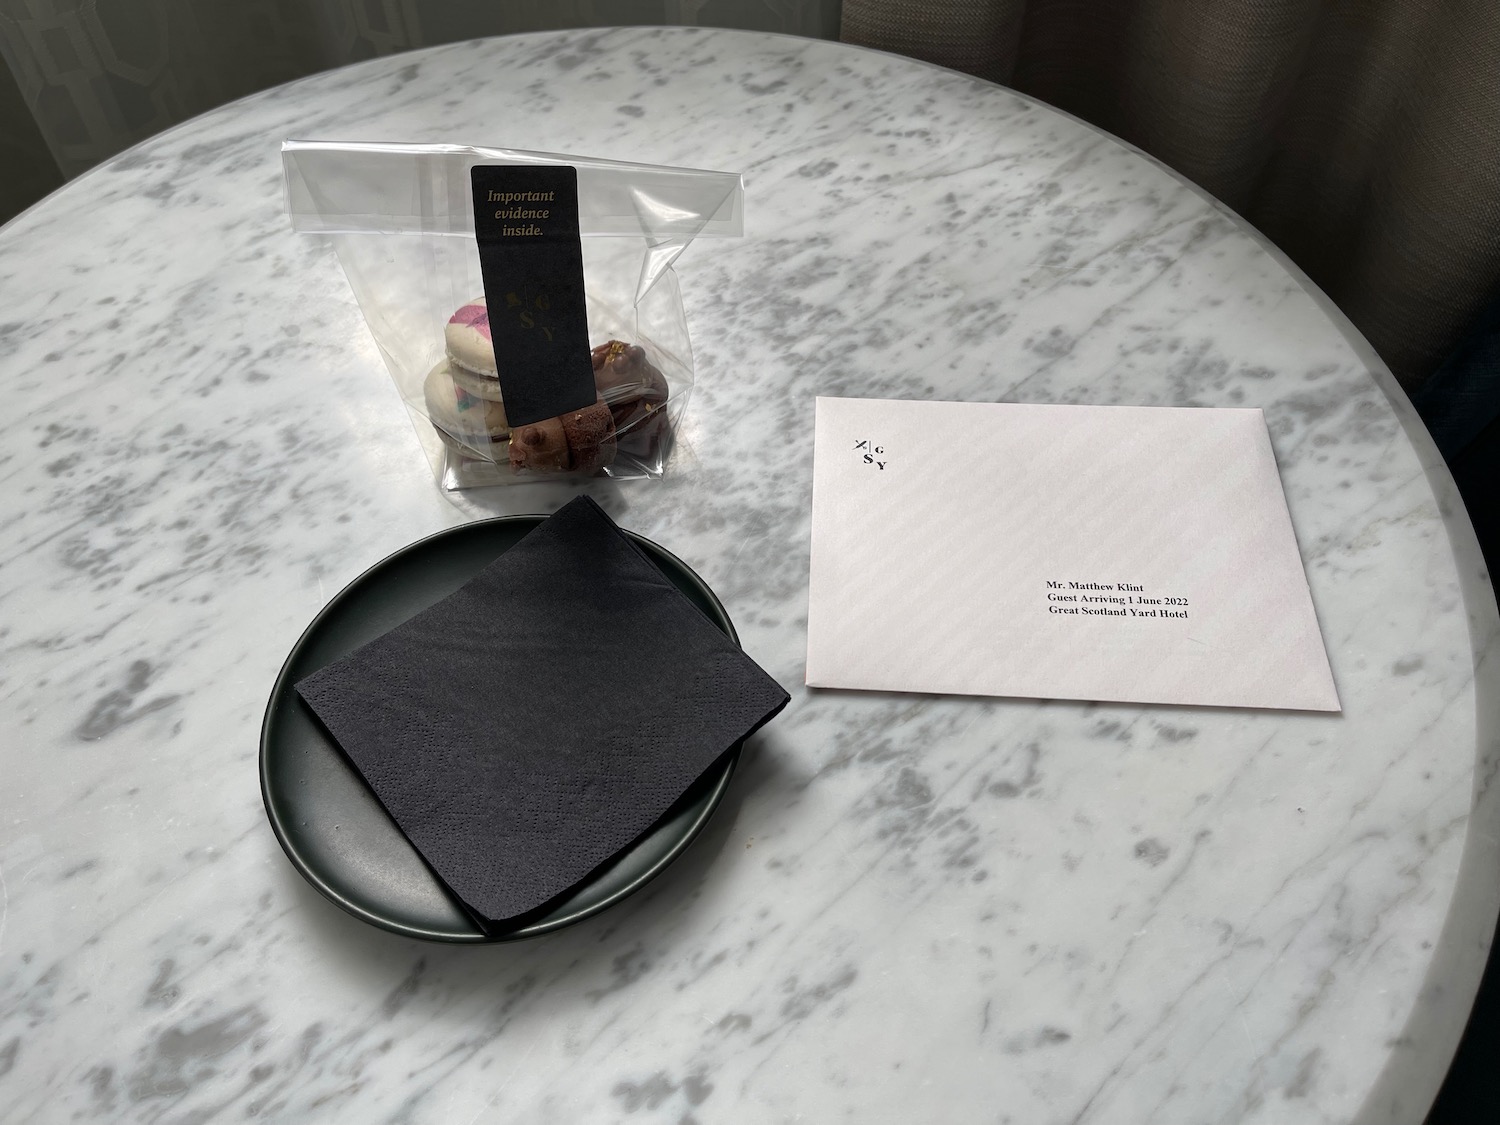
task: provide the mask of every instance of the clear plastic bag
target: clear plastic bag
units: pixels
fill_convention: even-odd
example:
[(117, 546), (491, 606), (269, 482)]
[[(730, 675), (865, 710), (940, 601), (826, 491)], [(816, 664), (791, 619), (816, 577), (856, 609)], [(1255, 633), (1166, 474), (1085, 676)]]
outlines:
[[(673, 263), (695, 237), (740, 237), (743, 226), (743, 193), (740, 175), (515, 150), (439, 145), (287, 141), (283, 146), (287, 209), (295, 230), (330, 237), (366, 322), (409, 411), (441, 486), (453, 489), (571, 476), (659, 477), (694, 381), (692, 352)], [(586, 311), (599, 402), (588, 411), (532, 426), (510, 426), (493, 368), (506, 362), (491, 344), (486, 364), (484, 343), (490, 339), (469, 172), (476, 165), (564, 165), (576, 169)]]

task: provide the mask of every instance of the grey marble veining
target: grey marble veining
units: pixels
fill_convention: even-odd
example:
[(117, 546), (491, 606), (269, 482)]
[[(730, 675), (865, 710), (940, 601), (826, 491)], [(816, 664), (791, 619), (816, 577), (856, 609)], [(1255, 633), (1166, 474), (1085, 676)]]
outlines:
[[(1426, 1109), (1461, 1032), (1497, 904), (1495, 602), (1456, 493), (1402, 394), (1344, 321), (1236, 219), (1140, 155), (1058, 113), (963, 76), (836, 44), (726, 32), (634, 30), (533, 36), (446, 47), (317, 76), (196, 119), (105, 164), (0, 230), (0, 888), (0, 1099), (9, 1121), (714, 1122), (1414, 1122)], [(283, 859), (263, 815), (255, 768), (260, 715), (280, 661), (319, 607), (371, 562), (417, 537), (480, 513), (555, 508), (567, 492), (534, 487), (444, 499), (328, 247), (292, 233), (281, 208), (278, 142), (286, 137), (467, 141), (745, 172), (747, 237), (694, 246), (678, 265), (700, 373), (670, 478), (590, 488), (618, 520), (683, 556), (721, 594), (748, 650), (794, 694), (790, 708), (750, 745), (745, 768), (704, 836), (654, 884), (619, 908), (541, 941), (493, 949), (423, 946), (366, 927), (320, 899)], [(1341, 716), (816, 692), (802, 688), (813, 395), (1264, 407), (1343, 705)]]

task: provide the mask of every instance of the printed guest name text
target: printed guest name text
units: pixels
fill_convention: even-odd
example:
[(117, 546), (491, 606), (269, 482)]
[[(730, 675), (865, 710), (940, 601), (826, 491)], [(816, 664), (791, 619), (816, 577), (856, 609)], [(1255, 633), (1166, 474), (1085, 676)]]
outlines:
[(1145, 589), (1142, 584), (1123, 581), (1104, 582), (1063, 580), (1058, 581), (1046, 580), (1046, 607), (1048, 613), (1063, 616), (1162, 619), (1187, 619), (1189, 615), (1188, 601), (1185, 597), (1159, 594)]

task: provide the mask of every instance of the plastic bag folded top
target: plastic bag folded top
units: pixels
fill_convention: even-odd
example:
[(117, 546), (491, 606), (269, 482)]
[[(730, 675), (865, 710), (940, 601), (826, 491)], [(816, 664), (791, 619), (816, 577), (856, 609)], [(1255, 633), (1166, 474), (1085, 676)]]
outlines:
[(589, 236), (633, 236), (655, 241), (688, 241), (701, 237), (740, 237), (743, 233), (743, 188), (740, 174), (587, 158), (553, 153), (445, 144), (362, 143), (289, 140), (282, 145), (287, 210), (296, 231), (307, 233), (416, 233), (473, 237), (475, 224), (467, 170), (475, 164), (570, 165), (578, 171), (580, 234)]

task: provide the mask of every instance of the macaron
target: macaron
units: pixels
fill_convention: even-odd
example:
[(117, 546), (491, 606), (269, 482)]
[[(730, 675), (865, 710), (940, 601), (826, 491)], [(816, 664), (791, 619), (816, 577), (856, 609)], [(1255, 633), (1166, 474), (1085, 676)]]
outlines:
[(500, 382), (497, 378), (491, 378), (477, 375), (463, 368), (449, 358), (448, 362), (450, 375), (455, 385), (475, 397), (498, 403), (504, 400)]
[(437, 363), (424, 380), (423, 392), (428, 418), (438, 430), (464, 445), (487, 455), (492, 455), (491, 445), (506, 441), (511, 431), (502, 403), (473, 395), (456, 383), (450, 363), (446, 360)]
[(445, 327), (445, 345), (448, 358), (460, 368), (477, 376), (498, 380), (498, 371), (491, 333), (486, 298), (480, 296), (463, 305), (454, 313)]

